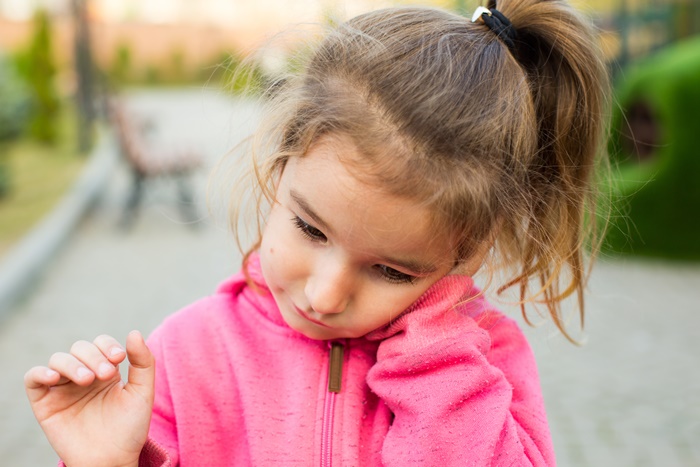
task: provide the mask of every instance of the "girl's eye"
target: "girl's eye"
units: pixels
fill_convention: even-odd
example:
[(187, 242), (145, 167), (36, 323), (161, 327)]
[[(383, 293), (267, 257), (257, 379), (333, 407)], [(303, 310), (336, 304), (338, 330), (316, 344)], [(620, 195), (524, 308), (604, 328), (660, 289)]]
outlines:
[(409, 275), (387, 266), (383, 265), (376, 265), (375, 267), (380, 273), (384, 279), (391, 283), (414, 283), (417, 278), (414, 276)]
[(297, 228), (301, 231), (304, 236), (313, 241), (321, 242), (325, 242), (327, 239), (325, 235), (321, 231), (305, 222), (299, 216), (295, 216), (292, 220)]

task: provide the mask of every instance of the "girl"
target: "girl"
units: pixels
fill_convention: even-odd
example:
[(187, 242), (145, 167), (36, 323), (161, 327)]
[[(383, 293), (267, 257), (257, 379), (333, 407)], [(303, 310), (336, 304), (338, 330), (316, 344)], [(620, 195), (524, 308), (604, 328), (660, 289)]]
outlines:
[[(75, 343), (69, 353), (54, 353), (47, 366), (30, 369), (24, 380), (32, 408), (52, 446), (68, 466), (337, 465), (551, 465), (555, 463), (533, 356), (518, 326), (489, 305), (470, 277), (485, 265), (493, 269), (497, 257), (516, 270), (504, 287), (518, 286), (522, 299), (542, 302), (561, 331), (560, 301), (574, 293), (581, 300), (585, 279), (582, 257), (584, 215), (593, 199), (592, 180), (601, 136), (605, 74), (590, 27), (562, 1), (506, 0), (478, 9), (472, 21), (435, 9), (399, 8), (365, 13), (328, 33), (298, 76), (275, 86), (272, 134), (276, 150), (254, 172), (259, 182), (258, 200), (271, 202), (261, 237), (245, 258), (242, 272), (222, 285), (217, 293), (173, 315), (144, 342), (136, 331), (128, 336), (125, 349), (109, 335)], [(115, 366), (129, 357), (128, 381), (124, 385)], [(527, 289), (532, 277), (541, 281), (533, 295)]]

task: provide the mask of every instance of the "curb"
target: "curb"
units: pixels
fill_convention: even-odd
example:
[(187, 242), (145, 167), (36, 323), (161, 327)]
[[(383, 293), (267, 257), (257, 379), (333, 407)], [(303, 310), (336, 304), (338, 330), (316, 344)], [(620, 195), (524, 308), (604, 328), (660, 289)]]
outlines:
[(98, 143), (91, 153), (88, 163), (73, 186), (56, 207), (14, 247), (0, 260), (0, 321), (6, 318), (13, 306), (26, 296), (37, 279), (47, 266), (51, 259), (66, 241), (80, 221), (94, 204), (101, 193), (118, 160), (118, 150), (110, 131), (100, 130)]

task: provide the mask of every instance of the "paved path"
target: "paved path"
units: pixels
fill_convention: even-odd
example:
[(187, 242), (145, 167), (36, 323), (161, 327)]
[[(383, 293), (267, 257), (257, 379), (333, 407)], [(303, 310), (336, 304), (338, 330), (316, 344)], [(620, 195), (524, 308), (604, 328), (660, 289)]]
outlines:
[(559, 465), (564, 466), (620, 466), (651, 467), (700, 466), (700, 278), (700, 266), (688, 267), (633, 261), (609, 261), (598, 265), (592, 277), (587, 304), (586, 342), (583, 348), (574, 347), (560, 337), (550, 338), (552, 326), (528, 331), (539, 364), (543, 390)]
[[(527, 331), (538, 359), (550, 423), (560, 466), (700, 466), (700, 361), (700, 267), (626, 261), (601, 262), (592, 279), (588, 303), (587, 344), (579, 349), (553, 335), (550, 325)], [(91, 339), (99, 333), (110, 333), (122, 339), (133, 327), (149, 333), (166, 315), (203, 295), (211, 293), (218, 282), (236, 270), (240, 259), (224, 220), (202, 219), (203, 228), (194, 231), (179, 221), (174, 187), (163, 183), (151, 187), (142, 213), (134, 228), (124, 235), (115, 227), (127, 189), (126, 171), (116, 172), (99, 207), (80, 227), (75, 236), (49, 268), (30, 298), (18, 307), (0, 329), (0, 456), (8, 466), (55, 465), (55, 457), (32, 416), (22, 388), (22, 375), (31, 365), (43, 363), (53, 351), (67, 349), (76, 339)], [(172, 91), (143, 92), (132, 96), (131, 105), (142, 113), (156, 116), (160, 130), (155, 136), (164, 145), (193, 145), (204, 150), (211, 165), (243, 136), (256, 116), (251, 104), (232, 101), (212, 91)], [(205, 173), (197, 177), (201, 203), (204, 198)]]

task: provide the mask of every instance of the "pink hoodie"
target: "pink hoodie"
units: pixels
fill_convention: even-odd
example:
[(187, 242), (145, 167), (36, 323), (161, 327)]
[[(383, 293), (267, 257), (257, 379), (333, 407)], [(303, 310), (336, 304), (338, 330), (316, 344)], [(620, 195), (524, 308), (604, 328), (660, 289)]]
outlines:
[(449, 275), (439, 281), (393, 323), (363, 338), (329, 342), (311, 340), (287, 327), (261, 279), (258, 260), (254, 257), (248, 269), (260, 290), (249, 287), (240, 273), (222, 285), (216, 295), (199, 301), (167, 319), (148, 340), (157, 362), (156, 395), (149, 440), (141, 456), (141, 466), (274, 466), (505, 466), (554, 465), (555, 461), (533, 355), (516, 323), (490, 307), (468, 277)]

